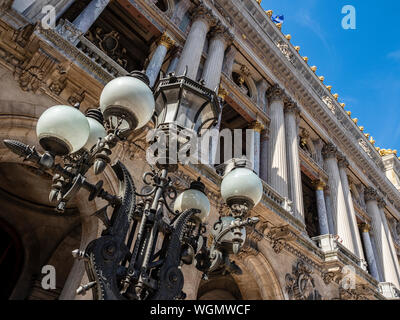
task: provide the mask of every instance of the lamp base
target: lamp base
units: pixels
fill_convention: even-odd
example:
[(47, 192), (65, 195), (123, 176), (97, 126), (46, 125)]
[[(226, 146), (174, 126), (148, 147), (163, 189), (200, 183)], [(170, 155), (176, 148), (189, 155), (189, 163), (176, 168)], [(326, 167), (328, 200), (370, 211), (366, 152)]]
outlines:
[(54, 155), (61, 156), (62, 156), (66, 155), (70, 153), (72, 149), (66, 142), (58, 138), (52, 136), (49, 136), (45, 137), (39, 137), (39, 142), (41, 146), (42, 146), (44, 150), (48, 151)]

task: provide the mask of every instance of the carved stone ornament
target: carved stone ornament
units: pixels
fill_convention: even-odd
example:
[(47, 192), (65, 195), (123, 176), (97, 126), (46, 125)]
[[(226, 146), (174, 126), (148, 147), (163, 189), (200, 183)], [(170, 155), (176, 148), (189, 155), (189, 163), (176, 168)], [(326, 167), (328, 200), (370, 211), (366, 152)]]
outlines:
[(322, 152), (323, 157), (327, 159), (328, 158), (335, 158), (337, 155), (338, 151), (336, 146), (331, 143), (328, 143), (323, 147)]
[(274, 101), (280, 100), (282, 101), (284, 97), (284, 92), (282, 88), (277, 84), (275, 84), (269, 88), (267, 92), (267, 95), (270, 100), (270, 103)]
[(336, 112), (336, 107), (334, 105), (333, 101), (330, 97), (326, 96), (322, 97), (322, 100), (331, 111), (331, 112), (335, 114)]
[(313, 271), (311, 267), (305, 264), (302, 260), (298, 260), (292, 267), (292, 274), (287, 273), (285, 277), (286, 285), (286, 291), (288, 295), (290, 300), (323, 300), (321, 295), (316, 288), (314, 280), (312, 276)]
[(278, 254), (282, 252), (282, 250), (287, 242), (293, 241), (297, 238), (294, 232), (290, 230), (288, 226), (284, 226), (280, 227), (271, 227), (267, 233), (267, 238), (269, 238), (272, 244), (272, 247), (275, 253)]
[(341, 153), (339, 154), (338, 155), (338, 163), (339, 167), (341, 167), (345, 168), (349, 167), (349, 163), (345, 156)]
[(298, 106), (291, 98), (287, 97), (284, 100), (284, 112), (289, 113), (295, 113), (296, 115), (300, 114), (300, 109)]
[(288, 60), (290, 62), (291, 62), (293, 65), (295, 61), (294, 56), (294, 55), (290, 49), (288, 44), (282, 41), (278, 41), (275, 43), (276, 45), (282, 53)]
[(376, 189), (372, 187), (367, 187), (365, 190), (364, 194), (365, 196), (365, 201), (377, 201), (378, 199), (378, 194)]
[(192, 21), (203, 20), (207, 22), (209, 26), (215, 26), (217, 22), (217, 18), (213, 13), (212, 9), (207, 6), (202, 0), (200, 4), (196, 9), (195, 9), (192, 15)]

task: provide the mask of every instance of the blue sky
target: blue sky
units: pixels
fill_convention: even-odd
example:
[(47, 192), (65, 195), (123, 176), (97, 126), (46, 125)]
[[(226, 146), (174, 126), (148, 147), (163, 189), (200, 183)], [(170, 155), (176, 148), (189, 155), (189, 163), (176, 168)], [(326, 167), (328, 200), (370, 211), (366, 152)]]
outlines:
[[(339, 93), (339, 102), (344, 102), (347, 110), (352, 111), (352, 116), (359, 119), (358, 125), (365, 126), (365, 133), (370, 133), (376, 141), (376, 146), (387, 149), (397, 149), (400, 155), (400, 0), (346, 0), (263, 0), (262, 5), (265, 10), (273, 10), (274, 15), (284, 15), (285, 20), (282, 29), (283, 33), (292, 35), (291, 43), (296, 46), (301, 46), (300, 55), (309, 57), (309, 64), (318, 66), (317, 75), (326, 77), (324, 83), (332, 86), (332, 93)], [(344, 30), (341, 23), (344, 16), (341, 12), (344, 5), (353, 5), (356, 10), (356, 30)]]

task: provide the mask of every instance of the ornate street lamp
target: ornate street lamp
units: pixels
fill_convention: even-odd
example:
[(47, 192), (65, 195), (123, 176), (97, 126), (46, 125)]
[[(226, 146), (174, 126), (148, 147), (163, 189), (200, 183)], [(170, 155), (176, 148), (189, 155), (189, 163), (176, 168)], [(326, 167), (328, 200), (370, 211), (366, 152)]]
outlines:
[[(176, 77), (172, 74), (160, 80), (153, 95), (146, 75), (140, 72), (134, 72), (129, 76), (115, 79), (106, 85), (100, 97), (100, 109), (91, 109), (84, 115), (76, 108), (68, 106), (57, 106), (47, 109), (38, 120), (37, 131), (39, 142), (45, 151), (42, 155), (35, 148), (13, 140), (4, 140), (5, 145), (18, 155), (53, 174), (53, 183), (49, 198), (59, 212), (63, 212), (68, 202), (83, 188), (90, 192), (89, 201), (98, 197), (107, 201), (107, 205), (94, 214), (106, 225), (101, 237), (92, 241), (84, 251), (73, 250), (74, 257), (85, 261), (85, 267), (90, 282), (79, 287), (77, 292), (83, 294), (91, 288), (95, 299), (111, 299), (154, 300), (181, 299), (186, 296), (182, 291), (184, 280), (180, 265), (194, 263), (197, 269), (202, 270), (204, 278), (222, 271), (240, 272), (239, 268), (229, 260), (229, 255), (240, 251), (246, 236), (245, 226), (257, 224), (258, 218), (247, 218), (248, 211), (261, 200), (263, 185), (246, 160), (233, 159), (227, 163), (221, 172), (223, 179), (221, 186), (221, 195), (230, 209), (230, 216), (222, 217), (215, 223), (212, 232), (211, 246), (207, 247), (206, 229), (204, 223), (210, 213), (210, 204), (205, 192), (205, 186), (199, 179), (191, 183), (190, 188), (178, 195), (168, 174), (176, 169), (177, 165), (169, 161), (162, 163), (158, 162), (155, 169), (143, 175), (143, 182), (149, 187), (145, 193), (137, 193), (133, 180), (126, 167), (119, 161), (111, 166), (119, 182), (119, 195), (113, 195), (102, 189), (103, 181), (92, 184), (84, 176), (92, 166), (96, 175), (101, 173), (110, 162), (111, 149), (120, 141), (124, 140), (135, 130), (145, 126), (155, 113), (155, 127), (169, 135), (176, 135), (182, 130), (189, 130), (198, 135), (215, 124), (220, 112), (220, 102), (215, 93), (184, 76)], [(167, 199), (174, 201), (172, 210)]]

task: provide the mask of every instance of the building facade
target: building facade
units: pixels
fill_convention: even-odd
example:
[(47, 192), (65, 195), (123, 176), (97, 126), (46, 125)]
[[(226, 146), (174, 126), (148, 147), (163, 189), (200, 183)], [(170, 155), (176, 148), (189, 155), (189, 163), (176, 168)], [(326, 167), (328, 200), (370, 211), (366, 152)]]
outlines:
[[(219, 129), (253, 129), (250, 151), (255, 171), (262, 180), (264, 189), (262, 202), (250, 212), (261, 220), (256, 228), (248, 231), (248, 238), (241, 253), (232, 258), (243, 271), (241, 275), (229, 274), (205, 280), (193, 266), (183, 266), (187, 299), (262, 299), (269, 300), (400, 299), (400, 162), (395, 150), (375, 148), (374, 139), (361, 128), (332, 89), (300, 53), (300, 48), (292, 45), (290, 35), (282, 34), (281, 25), (270, 20), (272, 12), (263, 10), (258, 0), (41, 0), (24, 1), (0, 0), (0, 139), (15, 139), (31, 145), (37, 145), (35, 125), (43, 111), (56, 104), (81, 104), (81, 110), (96, 107), (102, 88), (115, 77), (126, 75), (133, 70), (145, 70), (153, 87), (161, 73), (183, 74), (219, 93), (225, 100)], [(56, 213), (48, 199), (52, 176), (23, 162), (0, 143), (0, 262), (3, 299), (91, 299), (91, 295), (77, 296), (75, 291), (81, 283), (87, 282), (83, 262), (72, 260), (71, 251), (77, 248), (84, 249), (89, 242), (100, 235), (103, 224), (92, 214), (102, 207), (101, 201), (89, 202), (83, 190), (63, 214)], [(209, 226), (226, 211), (219, 193), (220, 178), (214, 165), (180, 166), (173, 179), (182, 190), (200, 174), (203, 178), (212, 207)], [(146, 128), (119, 145), (113, 155), (125, 162), (139, 187), (141, 174), (146, 170)], [(56, 271), (56, 288), (47, 290), (42, 287), (42, 267), (53, 265)], [(109, 167), (102, 175), (106, 190), (117, 193), (117, 181)]]

